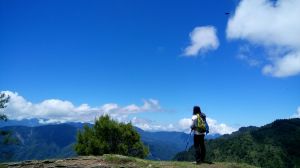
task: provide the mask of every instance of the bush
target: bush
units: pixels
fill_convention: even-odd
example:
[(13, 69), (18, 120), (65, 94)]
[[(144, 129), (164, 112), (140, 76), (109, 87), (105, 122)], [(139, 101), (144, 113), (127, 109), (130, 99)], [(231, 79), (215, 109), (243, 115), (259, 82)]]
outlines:
[(95, 125), (93, 127), (89, 127), (85, 124), (83, 131), (79, 131), (77, 135), (77, 142), (75, 145), (75, 151), (80, 155), (92, 155), (115, 154), (119, 154), (128, 156), (132, 156), (141, 158), (145, 158), (148, 154), (149, 151), (147, 147), (144, 146), (140, 139), (140, 135), (135, 131), (131, 123), (126, 124), (124, 123), (119, 123), (113, 120), (107, 115), (101, 117), (95, 121)]

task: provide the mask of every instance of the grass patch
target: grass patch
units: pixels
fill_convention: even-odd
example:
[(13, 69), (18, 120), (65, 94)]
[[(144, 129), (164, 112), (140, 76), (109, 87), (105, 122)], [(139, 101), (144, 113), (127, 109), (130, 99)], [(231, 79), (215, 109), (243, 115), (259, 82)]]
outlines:
[(118, 155), (112, 154), (105, 154), (104, 156), (103, 154), (103, 159), (108, 163), (115, 165), (117, 168), (118, 166), (116, 165), (121, 165), (125, 167), (137, 167), (141, 168), (145, 167), (158, 168), (158, 166), (155, 166), (154, 161), (146, 160), (138, 158), (127, 156)]
[(124, 156), (120, 155), (104, 154), (103, 156), (104, 160), (110, 163), (125, 164), (131, 162), (136, 162), (137, 158)]
[(6, 168), (8, 167), (2, 164), (0, 164), (0, 168)]
[(200, 165), (196, 165), (195, 163), (191, 162), (171, 161), (159, 161), (145, 160), (137, 158), (119, 155), (108, 154), (104, 154), (103, 157), (104, 161), (105, 161), (115, 166), (120, 165), (124, 166), (125, 167), (140, 167), (145, 168), (143, 167), (160, 168), (200, 168), (198, 167), (205, 168), (255, 168), (257, 167), (253, 166), (243, 163), (236, 163), (220, 162), (216, 162), (212, 164), (208, 164), (204, 163)]

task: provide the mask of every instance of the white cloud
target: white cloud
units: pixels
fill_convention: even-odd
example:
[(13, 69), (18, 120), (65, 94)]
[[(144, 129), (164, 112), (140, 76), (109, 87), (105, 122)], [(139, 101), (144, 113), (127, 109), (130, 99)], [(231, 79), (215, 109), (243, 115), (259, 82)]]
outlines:
[(99, 107), (91, 107), (87, 104), (82, 104), (76, 107), (71, 101), (65, 101), (57, 99), (49, 99), (35, 104), (27, 100), (15, 92), (6, 91), (2, 93), (7, 93), (10, 97), (10, 100), (7, 106), (3, 111), (10, 119), (15, 119), (19, 120), (23, 119), (36, 118), (40, 119), (40, 121), (44, 123), (65, 122), (93, 122), (96, 117), (105, 114), (107, 114), (119, 121), (126, 121), (128, 115), (136, 113), (162, 111), (158, 101), (153, 99), (145, 100), (144, 101), (143, 105), (139, 106), (134, 104), (122, 107), (114, 103), (105, 104)]
[[(149, 131), (174, 131), (190, 133), (190, 127), (192, 123), (192, 122), (191, 118), (184, 118), (180, 119), (177, 123), (173, 123), (163, 124), (155, 122), (150, 120), (134, 117), (131, 121), (132, 124), (144, 130)], [(207, 118), (207, 121), (210, 129), (210, 133), (213, 134), (217, 133), (220, 134), (229, 134), (237, 130), (237, 129), (231, 127), (223, 123), (219, 123), (215, 120), (210, 118)]]
[(184, 53), (183, 55), (188, 56), (197, 56), (200, 52), (204, 52), (208, 50), (214, 50), (218, 48), (219, 44), (219, 42), (216, 33), (216, 29), (212, 26), (204, 26), (202, 27), (197, 27), (189, 34), (191, 42), (191, 44), (187, 47), (185, 48)]
[[(290, 53), (281, 58), (277, 58), (277, 59), (273, 61), (273, 65), (271, 64), (265, 65), (263, 69), (263, 73), (268, 75), (268, 74), (272, 75), (276, 77), (282, 77), (296, 75), (300, 73), (300, 49), (299, 52)], [(299, 37), (300, 39), (300, 36)]]
[(243, 53), (239, 53), (237, 56), (237, 58), (244, 61), (249, 65), (253, 67), (255, 67), (259, 65), (260, 63), (261, 62), (257, 60), (250, 57), (250, 56)]
[(295, 113), (292, 117), (293, 118), (300, 118), (300, 105), (297, 109), (296, 115)]
[(170, 124), (163, 124), (159, 123), (149, 120), (139, 118), (135, 117), (133, 117), (131, 121), (132, 124), (144, 130), (149, 131), (181, 131), (172, 124), (168, 123)]
[(249, 65), (253, 67), (256, 67), (260, 65), (261, 63), (260, 61), (253, 56), (254, 55), (249, 45), (243, 45), (239, 47), (239, 49), (237, 57), (239, 59), (246, 62)]
[(223, 123), (219, 123), (215, 120), (210, 118), (207, 118), (207, 121), (210, 129), (210, 133), (228, 134), (232, 133), (233, 132), (238, 130), (234, 128), (227, 125)]
[[(160, 106), (159, 101), (154, 99), (150, 99), (144, 100), (142, 105), (138, 106), (139, 105), (132, 104), (122, 107), (117, 104), (113, 103), (108, 103), (98, 107), (91, 107), (87, 104), (82, 104), (76, 107), (72, 102), (56, 99), (51, 99), (45, 100), (39, 103), (33, 103), (27, 100), (15, 92), (8, 91), (4, 91), (4, 93), (10, 96), (10, 100), (6, 107), (0, 112), (4, 112), (7, 115), (9, 119), (14, 119), (18, 120), (25, 119), (35, 118), (39, 119), (39, 122), (43, 124), (55, 123), (74, 122), (86, 122), (93, 123), (95, 118), (100, 116), (104, 114), (108, 114), (114, 119), (118, 121), (126, 123), (130, 121), (133, 125), (138, 127), (144, 130), (151, 131), (178, 131), (189, 132), (190, 127), (191, 123), (191, 119), (184, 118), (174, 123), (161, 123), (145, 119), (134, 117), (131, 120), (129, 115), (138, 113), (147, 112), (160, 112), (164, 111)], [(210, 133), (219, 133), (221, 134), (230, 133), (235, 130), (225, 124), (220, 124), (215, 120), (207, 118), (208, 123), (210, 127)]]
[(179, 124), (180, 128), (181, 128), (187, 132), (190, 131), (190, 126), (192, 125), (192, 121), (191, 118), (184, 118), (180, 120), (179, 119)]
[[(229, 134), (237, 130), (237, 129), (234, 128), (227, 125), (223, 123), (219, 123), (215, 120), (210, 118), (208, 118), (206, 119), (209, 126), (210, 133), (213, 134), (217, 133), (220, 134)], [(184, 118), (179, 121), (180, 130), (181, 129), (183, 131), (188, 132), (190, 131), (190, 127), (192, 123), (191, 119), (189, 118)]]
[[(298, 16), (300, 16), (300, 0), (279, 0), (275, 2), (268, 0), (241, 0), (238, 6), (233, 17), (229, 19), (227, 27), (227, 35), (228, 39), (240, 39), (245, 40), (253, 44), (263, 46), (267, 51), (268, 55), (266, 59), (270, 62), (262, 68), (262, 72), (267, 75), (278, 77), (284, 77), (296, 75), (300, 73), (300, 24)], [(275, 56), (269, 53), (275, 48), (287, 51)]]

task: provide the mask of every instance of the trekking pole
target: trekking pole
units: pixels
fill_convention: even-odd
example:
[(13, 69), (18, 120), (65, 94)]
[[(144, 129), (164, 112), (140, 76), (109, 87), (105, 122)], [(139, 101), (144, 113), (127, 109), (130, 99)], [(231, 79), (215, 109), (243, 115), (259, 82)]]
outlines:
[(191, 129), (187, 142), (185, 149), (186, 152), (187, 150), (187, 149), (191, 135), (193, 130)]

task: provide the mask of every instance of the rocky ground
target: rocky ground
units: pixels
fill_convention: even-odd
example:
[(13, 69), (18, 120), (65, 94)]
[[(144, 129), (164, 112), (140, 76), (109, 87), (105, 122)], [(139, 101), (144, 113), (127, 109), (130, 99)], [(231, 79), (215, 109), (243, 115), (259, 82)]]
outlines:
[(61, 167), (61, 168), (65, 167), (74, 168), (139, 168), (143, 167), (148, 168), (157, 168), (161, 167), (166, 168), (179, 168), (183, 167), (190, 168), (196, 167), (207, 168), (255, 168), (246, 164), (230, 163), (221, 163), (205, 164), (197, 165), (191, 162), (185, 162), (163, 161), (153, 161), (140, 159), (118, 155), (105, 155), (101, 156), (83, 156), (71, 158), (54, 160), (44, 160), (36, 161), (38, 160), (9, 163), (1, 163), (0, 168), (57, 168)]

